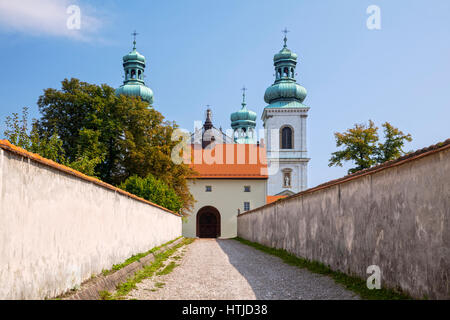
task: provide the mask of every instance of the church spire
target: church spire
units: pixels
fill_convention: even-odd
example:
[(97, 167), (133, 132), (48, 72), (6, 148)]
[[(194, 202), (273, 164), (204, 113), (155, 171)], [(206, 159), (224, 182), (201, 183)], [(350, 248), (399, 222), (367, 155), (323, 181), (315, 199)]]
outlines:
[(285, 34), (283, 41), (284, 39), (284, 46), (282, 47), (287, 48), (287, 33), (290, 32), (286, 27), (282, 32)]
[(145, 86), (144, 77), (144, 73), (146, 65), (146, 61), (145, 57), (136, 51), (136, 35), (139, 35), (135, 30), (132, 34), (133, 38), (133, 47), (132, 51), (123, 57), (124, 80), (123, 85), (116, 90), (116, 95), (140, 96), (142, 100), (147, 102), (152, 105), (153, 102), (153, 93), (151, 89)]
[(207, 105), (206, 115), (206, 119), (203, 127), (204, 127), (205, 130), (208, 130), (212, 128), (213, 127), (212, 120), (212, 112), (210, 106), (211, 105)]
[(138, 34), (135, 29), (134, 32), (132, 34), (134, 38), (133, 45), (133, 50), (136, 50), (136, 37)]
[(291, 51), (287, 46), (287, 33), (290, 31), (286, 28), (282, 31), (284, 34), (284, 44), (281, 50), (276, 54), (275, 54), (273, 59), (275, 71), (275, 80), (273, 85), (266, 90), (264, 98), (265, 102), (269, 104), (269, 107), (296, 106), (303, 107), (302, 103), (305, 99), (307, 93), (305, 88), (296, 83), (296, 78), (297, 54)]
[(247, 89), (244, 85), (242, 89), (241, 89), (243, 92), (243, 100), (241, 105), (243, 106), (241, 107), (245, 107), (246, 103), (245, 102), (245, 92)]

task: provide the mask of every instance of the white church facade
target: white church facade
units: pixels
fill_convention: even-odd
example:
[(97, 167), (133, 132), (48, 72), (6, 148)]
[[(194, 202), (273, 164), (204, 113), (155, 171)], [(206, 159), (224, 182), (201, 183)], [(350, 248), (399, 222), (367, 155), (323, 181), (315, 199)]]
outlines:
[[(232, 136), (228, 136), (220, 129), (215, 128), (212, 123), (211, 110), (208, 109), (205, 122), (202, 129), (197, 129), (192, 136), (191, 143), (192, 150), (201, 149), (202, 155), (206, 152), (212, 159), (198, 163), (191, 163), (191, 168), (200, 173), (189, 182), (191, 192), (196, 200), (195, 206), (183, 225), (183, 235), (187, 237), (230, 238), (237, 236), (237, 218), (238, 214), (302, 191), (307, 188), (307, 170), (309, 159), (307, 155), (306, 124), (309, 107), (303, 104), (306, 97), (306, 89), (296, 82), (297, 55), (287, 48), (285, 36), (283, 49), (274, 56), (275, 81), (265, 92), (264, 99), (267, 104), (264, 109), (261, 118), (265, 131), (264, 139), (257, 141), (255, 137), (256, 113), (247, 109), (244, 90), (242, 108), (231, 115)], [(223, 150), (233, 150), (234, 156), (229, 158)], [(246, 150), (243, 156), (239, 156), (239, 150)], [(227, 163), (227, 159), (233, 158), (234, 162)], [(258, 154), (256, 163), (254, 159), (254, 154)]]
[[(183, 236), (190, 237), (231, 238), (237, 235), (237, 218), (238, 214), (302, 191), (307, 188), (307, 170), (308, 166), (306, 130), (307, 116), (309, 108), (303, 104), (307, 94), (306, 89), (296, 82), (297, 54), (288, 49), (285, 36), (283, 48), (274, 55), (275, 81), (267, 89), (264, 95), (265, 106), (261, 118), (265, 133), (264, 138), (258, 141), (256, 135), (256, 124), (257, 114), (247, 108), (244, 89), (242, 108), (230, 115), (232, 134), (227, 134), (213, 125), (211, 109), (207, 110), (206, 119), (202, 127), (195, 129), (191, 136), (189, 149), (194, 156), (194, 162), (189, 155), (185, 160), (197, 174), (189, 179), (189, 188), (196, 201), (193, 209), (183, 223)], [(139, 96), (151, 105), (153, 101), (153, 91), (144, 83), (145, 57), (136, 51), (136, 42), (134, 38), (132, 51), (123, 57), (124, 83), (116, 90), (116, 94)]]

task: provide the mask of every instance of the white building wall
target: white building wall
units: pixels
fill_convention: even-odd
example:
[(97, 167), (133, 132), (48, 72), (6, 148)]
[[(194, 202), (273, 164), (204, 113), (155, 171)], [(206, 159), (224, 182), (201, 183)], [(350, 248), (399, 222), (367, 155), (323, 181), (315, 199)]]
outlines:
[[(219, 211), (221, 218), (221, 234), (220, 238), (233, 238), (237, 236), (237, 220), (238, 208), (242, 214), (244, 211), (244, 202), (250, 202), (250, 210), (266, 204), (266, 191), (267, 187), (266, 183), (267, 179), (196, 179), (189, 181), (189, 188), (196, 201), (189, 217), (183, 221), (183, 236), (188, 237), (196, 237), (196, 216), (198, 211), (205, 206), (213, 206)], [(212, 192), (205, 192), (205, 186), (212, 186)], [(251, 186), (251, 192), (244, 192), (244, 186)]]
[[(266, 108), (262, 117), (266, 131), (265, 136), (268, 163), (270, 168), (269, 172), (268, 187), (267, 195), (275, 195), (287, 190), (291, 191), (295, 193), (305, 190), (307, 187), (307, 164), (309, 160), (307, 157), (306, 132), (306, 121), (308, 108)], [(293, 149), (285, 150), (280, 150), (280, 129), (286, 125), (290, 126), (294, 130), (293, 139)], [(291, 189), (283, 188), (283, 173), (282, 169), (291, 169)]]

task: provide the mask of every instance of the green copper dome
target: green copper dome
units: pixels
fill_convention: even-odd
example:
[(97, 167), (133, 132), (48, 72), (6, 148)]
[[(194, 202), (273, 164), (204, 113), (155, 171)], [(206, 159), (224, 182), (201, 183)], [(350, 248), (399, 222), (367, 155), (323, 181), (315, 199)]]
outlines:
[(256, 113), (252, 111), (247, 109), (245, 103), (242, 108), (238, 111), (231, 114), (231, 118), (232, 124), (233, 127), (233, 123), (240, 123), (247, 122), (251, 123), (256, 121), (257, 115)]
[(275, 54), (273, 59), (275, 63), (276, 62), (279, 62), (284, 60), (288, 60), (297, 61), (298, 55), (295, 53), (294, 53), (285, 46), (280, 50), (280, 52), (276, 54)]
[(281, 108), (285, 107), (292, 108), (298, 108), (307, 107), (302, 104), (306, 98), (307, 92), (305, 88), (297, 83), (295, 78), (296, 74), (295, 71), (297, 63), (298, 55), (287, 48), (287, 39), (285, 35), (284, 42), (284, 46), (279, 52), (274, 55), (275, 79), (274, 83), (268, 88), (267, 87), (264, 97), (264, 101), (269, 105), (265, 108)]
[[(124, 78), (125, 78), (123, 85), (116, 89), (115, 93), (118, 96), (122, 94), (128, 96), (139, 96), (142, 100), (147, 102), (152, 105), (153, 101), (153, 91), (145, 85), (144, 79), (145, 63), (145, 57), (136, 51), (136, 42), (135, 39), (133, 43), (134, 45), (132, 51), (123, 57)], [(136, 37), (136, 32), (132, 34)]]
[(138, 53), (134, 47), (133, 50), (129, 53), (123, 57), (123, 62), (134, 61), (142, 62), (145, 63), (145, 57), (141, 54), (139, 52)]
[(281, 81), (275, 83), (266, 90), (264, 97), (264, 101), (269, 104), (278, 100), (288, 100), (293, 99), (297, 100), (301, 103), (306, 99), (307, 93), (306, 89), (295, 82), (287, 80), (288, 81)]
[(231, 114), (230, 118), (231, 122), (231, 126), (234, 131), (234, 139), (235, 143), (248, 144), (252, 144), (256, 143), (255, 136), (255, 131), (257, 114), (253, 111), (247, 109), (245, 101), (245, 86), (242, 91), (244, 91), (243, 96), (242, 108), (238, 111)]
[(153, 102), (153, 91), (149, 88), (143, 85), (139, 84), (125, 84), (117, 88), (115, 92), (117, 96), (121, 95), (122, 94), (128, 96), (140, 96), (142, 100), (147, 102), (150, 104), (154, 103)]

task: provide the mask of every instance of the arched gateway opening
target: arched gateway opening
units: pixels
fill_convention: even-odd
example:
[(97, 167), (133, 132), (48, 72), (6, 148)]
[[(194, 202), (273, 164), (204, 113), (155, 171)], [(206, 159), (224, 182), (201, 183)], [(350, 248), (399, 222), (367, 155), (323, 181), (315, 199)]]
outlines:
[(220, 236), (221, 224), (221, 220), (219, 211), (215, 208), (211, 206), (205, 206), (198, 211), (197, 216), (197, 237), (204, 238), (216, 238)]

